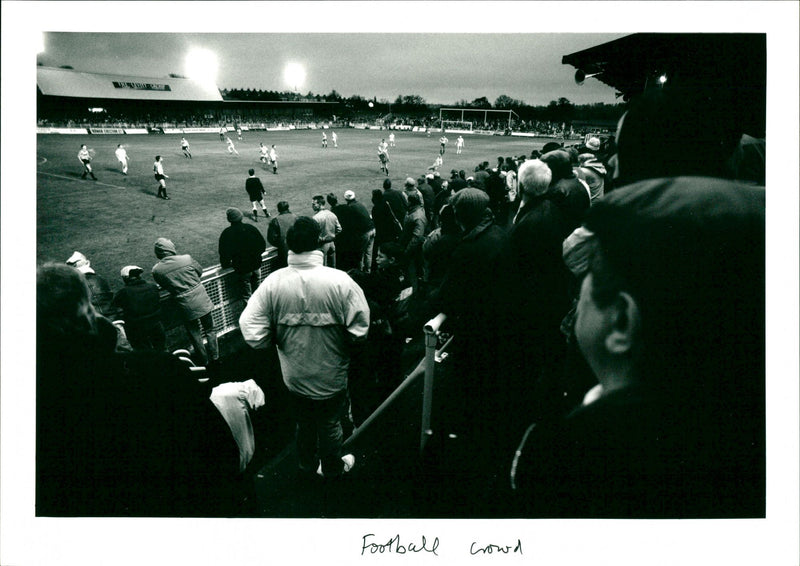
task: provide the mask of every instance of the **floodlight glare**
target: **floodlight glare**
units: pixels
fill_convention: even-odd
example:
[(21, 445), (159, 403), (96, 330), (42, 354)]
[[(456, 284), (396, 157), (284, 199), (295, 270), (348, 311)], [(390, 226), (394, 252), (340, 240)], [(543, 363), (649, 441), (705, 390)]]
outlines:
[(291, 62), (286, 65), (284, 72), (284, 79), (288, 85), (292, 87), (296, 92), (303, 83), (306, 75), (304, 67), (300, 63)]
[(667, 82), (667, 78), (666, 74), (662, 74), (658, 79), (659, 84), (663, 84), (662, 85), (666, 82)]
[(185, 71), (188, 78), (204, 83), (210, 83), (215, 84), (217, 79), (218, 66), (218, 62), (216, 54), (209, 50), (204, 48), (194, 48), (186, 55), (185, 67)]

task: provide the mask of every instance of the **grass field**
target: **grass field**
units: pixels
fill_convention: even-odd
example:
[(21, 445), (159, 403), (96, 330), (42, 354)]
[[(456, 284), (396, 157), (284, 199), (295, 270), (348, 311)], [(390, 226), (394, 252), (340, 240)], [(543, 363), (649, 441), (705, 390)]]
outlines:
[[(235, 205), (245, 213), (245, 222), (253, 222), (244, 182), (249, 168), (255, 168), (266, 189), (266, 201), (271, 215), (275, 215), (277, 201), (286, 200), (297, 215), (313, 215), (310, 203), (312, 195), (333, 192), (341, 199), (344, 192), (352, 189), (369, 210), (372, 189), (381, 188), (385, 176), (379, 169), (376, 147), (387, 131), (338, 129), (338, 148), (321, 146), (321, 132), (313, 130), (278, 132), (244, 132), (244, 141), (234, 141), (239, 155), (230, 155), (217, 134), (198, 134), (187, 136), (194, 159), (185, 158), (180, 149), (180, 135), (39, 135), (37, 142), (37, 261), (64, 261), (76, 250), (86, 254), (97, 272), (107, 278), (114, 289), (123, 286), (118, 274), (121, 267), (132, 263), (149, 270), (154, 263), (153, 244), (158, 237), (168, 237), (175, 243), (179, 253), (189, 253), (205, 267), (218, 263), (217, 239), (226, 226), (225, 209)], [(551, 139), (536, 138), (466, 135), (464, 153), (455, 155), (455, 134), (451, 134), (441, 173), (446, 179), (453, 168), (471, 172), (481, 160), (496, 164), (497, 157), (528, 154)], [(390, 179), (400, 188), (406, 176), (420, 176), (434, 161), (439, 149), (438, 134), (396, 132), (396, 148), (390, 148)], [(82, 143), (95, 150), (93, 165), (98, 181), (81, 180), (82, 167), (76, 156)], [(152, 169), (155, 154), (163, 155), (169, 201), (156, 198), (157, 185)], [(279, 168), (276, 176), (258, 161), (258, 144), (276, 145)], [(124, 144), (131, 159), (127, 176), (123, 176), (113, 153), (118, 143)], [(261, 216), (255, 225), (266, 235), (268, 220)]]

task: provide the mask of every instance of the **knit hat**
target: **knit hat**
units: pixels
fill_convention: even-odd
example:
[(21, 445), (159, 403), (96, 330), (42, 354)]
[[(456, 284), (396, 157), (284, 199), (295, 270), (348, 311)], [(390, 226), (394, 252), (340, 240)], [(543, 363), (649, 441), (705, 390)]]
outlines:
[(176, 255), (177, 253), (175, 246), (172, 241), (166, 238), (158, 238), (156, 242), (154, 248), (155, 254), (159, 259), (167, 255)]
[(349, 190), (344, 192), (344, 199), (348, 201), (355, 200), (355, 195), (353, 191)]
[(94, 273), (94, 270), (90, 266), (90, 262), (82, 253), (75, 251), (66, 262), (67, 265), (74, 267), (84, 274), (89, 273)]
[(240, 209), (233, 207), (229, 207), (226, 211), (227, 220), (231, 223), (241, 222), (243, 218), (243, 214)]
[(596, 137), (591, 137), (586, 143), (586, 148), (587, 148), (593, 151), (598, 151), (600, 148), (600, 140)]
[(484, 212), (488, 207), (490, 200), (486, 192), (475, 188), (465, 188), (458, 192), (452, 197), (451, 204), (454, 210), (456, 219), (467, 231), (477, 225), (484, 216)]
[(434, 177), (433, 173), (428, 173), (425, 178), (428, 179), (433, 179)]
[(136, 277), (141, 276), (144, 271), (142, 268), (134, 265), (130, 265), (122, 268), (120, 274), (122, 278)]
[(408, 177), (407, 179), (406, 177), (405, 184), (407, 186), (412, 186), (416, 187), (417, 186), (417, 182), (412, 177)]

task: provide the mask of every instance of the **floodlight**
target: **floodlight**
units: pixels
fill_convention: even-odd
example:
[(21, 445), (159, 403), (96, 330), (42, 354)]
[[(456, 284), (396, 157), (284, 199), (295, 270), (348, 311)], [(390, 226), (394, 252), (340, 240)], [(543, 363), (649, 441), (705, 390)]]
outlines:
[(291, 62), (286, 65), (284, 72), (284, 79), (288, 85), (292, 87), (296, 92), (303, 83), (306, 75), (304, 67), (300, 64), (295, 62)]
[(662, 85), (667, 82), (667, 78), (666, 74), (661, 74), (658, 79), (658, 83)]
[(187, 54), (185, 65), (186, 75), (191, 79), (204, 83), (216, 84), (218, 68), (218, 60), (215, 53), (205, 48), (194, 48)]

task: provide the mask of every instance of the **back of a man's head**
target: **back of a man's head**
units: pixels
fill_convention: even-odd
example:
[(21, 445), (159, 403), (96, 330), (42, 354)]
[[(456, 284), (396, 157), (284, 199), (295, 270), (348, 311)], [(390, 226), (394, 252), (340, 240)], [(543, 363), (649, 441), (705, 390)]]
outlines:
[(383, 180), (383, 189), (386, 190), (391, 189), (392, 185), (391, 179), (387, 178)]
[(574, 176), (570, 154), (567, 150), (559, 149), (547, 153), (541, 156), (540, 160), (548, 165), (552, 172), (553, 177), (553, 181), (573, 178)]
[(694, 88), (666, 88), (649, 91), (633, 102), (621, 120), (616, 141), (618, 158), (617, 186), (646, 179), (681, 176), (723, 176), (725, 160), (729, 157), (742, 134), (736, 126), (736, 117), (741, 110), (719, 101), (714, 93), (700, 87)]
[(687, 177), (638, 182), (608, 194), (589, 210), (585, 224), (595, 235), (598, 250), (590, 262), (595, 303), (601, 308), (614, 304), (622, 291), (633, 298), (640, 316), (640, 355), (636, 370), (640, 379), (659, 389), (702, 392), (702, 396), (741, 386), (742, 395), (763, 383), (765, 298), (765, 193), (763, 188), (747, 187), (719, 179)]
[(302, 253), (315, 250), (319, 247), (320, 225), (312, 218), (304, 216), (300, 216), (288, 230), (286, 238), (288, 248), (295, 253)]
[(552, 172), (547, 164), (538, 159), (528, 160), (521, 165), (518, 171), (518, 184), (521, 192), (528, 197), (533, 197), (546, 193), (552, 180)]
[(284, 213), (289, 212), (290, 206), (289, 208), (289, 203), (286, 201), (281, 201), (277, 203), (277, 209), (279, 213)]
[(37, 326), (40, 332), (45, 332), (52, 335), (69, 335), (76, 332), (90, 332), (94, 327), (94, 311), (91, 305), (89, 289), (82, 273), (75, 268), (64, 264), (49, 263), (37, 268), (37, 291), (36, 295), (37, 309)]

